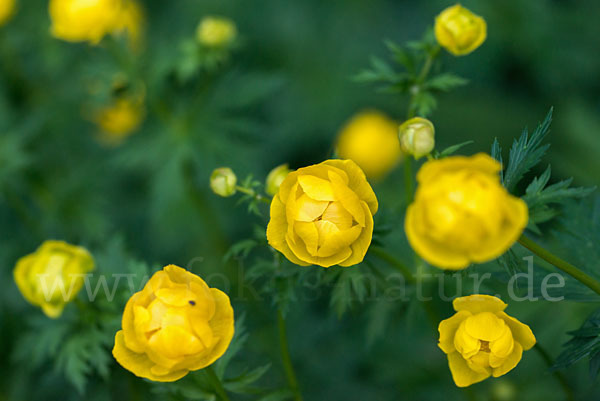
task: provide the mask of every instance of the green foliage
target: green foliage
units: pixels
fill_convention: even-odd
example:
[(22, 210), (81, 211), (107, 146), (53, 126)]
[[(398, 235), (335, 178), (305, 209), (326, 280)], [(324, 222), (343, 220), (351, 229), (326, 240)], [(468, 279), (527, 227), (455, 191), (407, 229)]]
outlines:
[(438, 159), (439, 158), (443, 158), (451, 155), (455, 153), (462, 148), (475, 142), (471, 140), (454, 145), (450, 146), (446, 148), (440, 152), (435, 151), (434, 156), (434, 158)]
[(563, 352), (557, 358), (552, 369), (564, 369), (569, 367), (582, 359), (589, 359), (589, 373), (592, 380), (596, 379), (600, 370), (600, 310), (597, 310), (588, 317), (580, 328), (574, 331), (567, 333), (573, 337), (565, 344)]

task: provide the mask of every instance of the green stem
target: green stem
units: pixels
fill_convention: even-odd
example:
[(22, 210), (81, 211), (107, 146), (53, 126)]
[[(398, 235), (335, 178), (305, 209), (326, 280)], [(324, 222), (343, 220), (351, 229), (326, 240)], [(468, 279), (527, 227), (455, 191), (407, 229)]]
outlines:
[[(575, 399), (573, 392), (566, 379), (564, 375), (559, 371), (554, 370), (553, 374), (562, 387), (566, 396), (568, 401), (574, 401)], [(549, 369), (553, 367), (553, 360), (545, 349), (537, 342), (534, 348), (545, 362)]]
[(253, 189), (239, 186), (236, 186), (236, 190), (243, 193), (255, 198), (257, 200), (269, 204), (271, 203), (271, 199), (257, 193)]
[(573, 265), (567, 262), (543, 248), (524, 235), (522, 235), (518, 240), (518, 242), (541, 258), (574, 278), (595, 292), (600, 295), (600, 282)]
[(400, 272), (404, 277), (406, 281), (410, 283), (414, 283), (415, 279), (411, 271), (407, 266), (392, 255), (382, 248), (374, 246), (369, 247), (369, 252), (373, 255), (386, 262)]
[(412, 203), (413, 195), (413, 182), (412, 161), (413, 163), (412, 157), (406, 156), (404, 162), (404, 178), (406, 203), (406, 207)]
[(281, 311), (278, 309), (277, 315), (280, 346), (281, 355), (287, 379), (290, 388), (294, 394), (294, 401), (302, 401), (302, 396), (299, 389), (298, 383), (289, 352), (285, 319)]
[(438, 55), (441, 49), (439, 45), (438, 45), (429, 52), (425, 61), (419, 73), (411, 90), (411, 97), (410, 97), (407, 115), (407, 119), (415, 117), (416, 113), (414, 103), (417, 96), (421, 91), (421, 86), (427, 78), (430, 72), (434, 62)]
[(221, 381), (213, 370), (212, 366), (207, 366), (205, 370), (209, 378), (218, 397), (222, 401), (230, 401), (230, 400), (223, 386)]

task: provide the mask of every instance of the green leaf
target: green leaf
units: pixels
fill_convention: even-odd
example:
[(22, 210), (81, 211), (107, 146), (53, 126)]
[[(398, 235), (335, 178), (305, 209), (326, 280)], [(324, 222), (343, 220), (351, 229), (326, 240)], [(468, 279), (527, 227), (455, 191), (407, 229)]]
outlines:
[(455, 145), (450, 146), (445, 149), (438, 154), (438, 158), (441, 158), (449, 156), (453, 154), (460, 149), (465, 146), (474, 143), (474, 141), (473, 140), (469, 140)]
[(340, 268), (335, 270), (331, 269), (337, 277), (331, 294), (330, 305), (335, 311), (339, 318), (341, 317), (354, 301), (363, 302), (368, 292), (367, 285), (367, 278), (365, 275), (359, 268), (354, 267), (352, 268)]
[(426, 117), (434, 111), (437, 106), (437, 101), (435, 97), (429, 92), (424, 91), (418, 93), (413, 99), (414, 109), (417, 115), (424, 117)]
[(447, 92), (458, 87), (468, 84), (468, 80), (451, 73), (444, 73), (433, 77), (425, 83), (425, 87), (430, 90)]
[(413, 76), (416, 72), (416, 61), (414, 55), (410, 52), (404, 49), (392, 41), (390, 40), (383, 41), (392, 54), (395, 61), (406, 68), (407, 71)]
[(570, 334), (574, 337), (565, 344), (565, 348), (562, 353), (558, 356), (552, 369), (564, 369), (585, 358), (588, 358), (590, 362), (590, 374), (594, 380), (598, 373), (600, 361), (599, 362), (600, 348), (600, 309), (592, 313), (585, 321), (580, 329)]

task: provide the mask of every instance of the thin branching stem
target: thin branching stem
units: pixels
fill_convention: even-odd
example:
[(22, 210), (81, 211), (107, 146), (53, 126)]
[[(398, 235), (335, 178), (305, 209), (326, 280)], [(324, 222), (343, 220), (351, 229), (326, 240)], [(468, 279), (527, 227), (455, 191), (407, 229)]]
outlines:
[(298, 383), (289, 352), (289, 349), (287, 337), (287, 332), (285, 319), (281, 310), (277, 310), (278, 329), (281, 355), (289, 387), (294, 394), (294, 401), (303, 401), (302, 396), (299, 388)]
[(221, 381), (211, 366), (207, 366), (205, 370), (218, 397), (222, 401), (230, 401), (225, 389)]

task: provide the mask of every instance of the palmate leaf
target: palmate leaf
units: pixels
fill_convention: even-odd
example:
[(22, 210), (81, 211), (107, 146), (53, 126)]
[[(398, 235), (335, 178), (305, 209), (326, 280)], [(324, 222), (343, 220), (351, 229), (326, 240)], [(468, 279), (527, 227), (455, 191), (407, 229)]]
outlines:
[(369, 281), (363, 270), (357, 267), (346, 268), (343, 267), (339, 268), (329, 268), (328, 272), (334, 273), (329, 277), (324, 280), (335, 281), (333, 287), (330, 301), (330, 305), (339, 317), (343, 315), (355, 301), (361, 303), (363, 302), (368, 294), (368, 289), (367, 285)]

